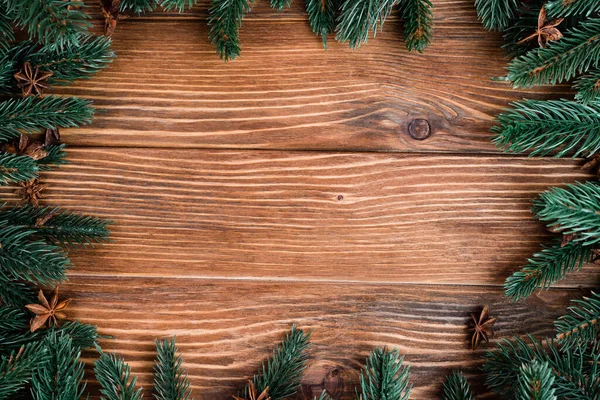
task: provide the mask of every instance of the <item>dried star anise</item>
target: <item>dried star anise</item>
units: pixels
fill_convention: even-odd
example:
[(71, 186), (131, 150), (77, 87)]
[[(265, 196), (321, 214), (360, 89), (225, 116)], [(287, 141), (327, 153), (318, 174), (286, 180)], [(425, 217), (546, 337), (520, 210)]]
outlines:
[(473, 320), (471, 329), (469, 330), (473, 331), (473, 334), (471, 342), (472, 350), (475, 350), (482, 341), (489, 343), (489, 339), (494, 333), (491, 327), (496, 323), (497, 318), (490, 318), (488, 312), (489, 307), (486, 305), (481, 312), (478, 319), (475, 314), (471, 314), (472, 320)]
[(271, 399), (268, 393), (269, 391), (269, 387), (266, 387), (260, 395), (259, 396), (256, 388), (252, 380), (250, 380), (248, 384), (248, 390), (249, 398), (247, 399), (241, 398), (233, 395), (233, 399), (238, 400), (269, 400)]
[(21, 133), (18, 140), (15, 144), (8, 144), (4, 146), (4, 151), (11, 154), (24, 155), (28, 156), (35, 160), (39, 160), (45, 158), (49, 153), (44, 149), (44, 145), (38, 142), (32, 142), (28, 134)]
[(18, 87), (22, 89), (23, 96), (28, 96), (33, 94), (42, 95), (44, 90), (48, 88), (47, 81), (54, 73), (51, 71), (40, 71), (38, 67), (33, 68), (29, 62), (25, 62), (22, 69), (13, 75), (18, 82)]
[(546, 10), (544, 5), (540, 11), (538, 18), (538, 28), (534, 33), (529, 36), (518, 42), (520, 44), (527, 42), (537, 37), (538, 43), (541, 48), (545, 48), (550, 41), (554, 41), (564, 37), (560, 31), (557, 27), (559, 25), (563, 22), (564, 18), (561, 18), (546, 22)]
[(47, 322), (49, 326), (56, 326), (59, 320), (63, 320), (67, 318), (63, 311), (71, 303), (71, 298), (58, 303), (58, 287), (54, 289), (50, 302), (46, 298), (41, 289), (38, 294), (38, 299), (41, 304), (29, 304), (25, 307), (35, 314), (35, 317), (31, 320), (30, 329), (33, 332), (40, 328)]
[(44, 184), (40, 184), (38, 179), (34, 179), (27, 181), (18, 183), (20, 187), (14, 192), (21, 197), (21, 204), (29, 203), (35, 206), (39, 206), (39, 199), (43, 198), (42, 191), (48, 186)]
[(49, 146), (56, 143), (60, 141), (60, 135), (59, 128), (57, 127), (53, 129), (46, 129), (45, 133), (44, 144), (45, 146)]

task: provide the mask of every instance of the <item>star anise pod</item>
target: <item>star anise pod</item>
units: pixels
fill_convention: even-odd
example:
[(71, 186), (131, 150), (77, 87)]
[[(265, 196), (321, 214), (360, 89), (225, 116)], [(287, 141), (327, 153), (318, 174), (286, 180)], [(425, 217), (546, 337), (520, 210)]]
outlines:
[(497, 318), (490, 318), (488, 312), (489, 307), (485, 305), (478, 318), (475, 314), (471, 314), (473, 322), (470, 331), (473, 331), (473, 334), (471, 342), (472, 350), (475, 350), (482, 341), (489, 343), (489, 339), (494, 333), (491, 327), (496, 323)]
[(537, 37), (538, 43), (541, 48), (545, 48), (550, 41), (554, 41), (564, 37), (560, 31), (557, 27), (559, 25), (563, 22), (564, 18), (560, 18), (550, 21), (546, 22), (546, 10), (544, 5), (540, 11), (538, 18), (538, 27), (536, 31), (529, 36), (518, 42), (520, 44), (527, 42)]
[(38, 142), (32, 142), (29, 135), (21, 133), (18, 140), (15, 144), (8, 144), (4, 146), (4, 151), (11, 154), (26, 155), (30, 157), (35, 160), (39, 160), (45, 158), (49, 153), (44, 149), (44, 145)]
[(120, 4), (121, 0), (101, 0), (101, 5), (100, 9), (105, 19), (105, 36), (111, 36), (116, 28), (118, 20), (122, 18), (121, 17), (119, 12)]
[(241, 398), (236, 396), (232, 396), (234, 400), (271, 400), (271, 398), (268, 393), (269, 391), (269, 387), (266, 387), (260, 395), (259, 396), (256, 388), (252, 380), (249, 380), (248, 386), (248, 390), (249, 398), (247, 399)]
[(14, 192), (21, 197), (21, 204), (29, 203), (35, 206), (39, 206), (39, 199), (43, 198), (42, 191), (48, 186), (44, 184), (40, 184), (38, 179), (34, 179), (27, 181), (18, 183), (20, 187)]
[(60, 141), (60, 134), (58, 126), (57, 128), (51, 129), (46, 129), (45, 133), (44, 144), (46, 147), (56, 143)]
[(18, 87), (22, 89), (23, 96), (28, 96), (33, 94), (42, 95), (44, 90), (48, 88), (47, 80), (53, 75), (53, 71), (40, 71), (38, 67), (33, 68), (29, 62), (25, 62), (22, 69), (13, 75), (18, 82)]
[(41, 289), (39, 292), (38, 297), (40, 304), (29, 304), (25, 307), (35, 314), (35, 317), (31, 320), (30, 329), (33, 332), (42, 327), (47, 321), (49, 326), (56, 326), (59, 320), (63, 320), (67, 318), (63, 311), (67, 308), (71, 301), (71, 298), (58, 303), (58, 287), (56, 287), (53, 292), (50, 302), (48, 302)]

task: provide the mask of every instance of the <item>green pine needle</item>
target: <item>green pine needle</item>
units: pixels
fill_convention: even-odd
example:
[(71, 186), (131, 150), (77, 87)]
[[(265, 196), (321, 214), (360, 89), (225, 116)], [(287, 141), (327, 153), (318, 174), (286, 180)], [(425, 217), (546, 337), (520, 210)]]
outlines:
[(443, 384), (443, 391), (442, 400), (473, 400), (474, 396), (470, 386), (467, 380), (464, 376), (461, 371), (453, 371), (445, 380)]
[(511, 21), (517, 13), (519, 6), (519, 0), (475, 0), (475, 6), (477, 11), (478, 17), (481, 21), (485, 29), (490, 30), (502, 30), (509, 27)]
[(320, 35), (322, 38), (324, 48), (327, 49), (327, 35), (333, 33), (335, 28), (336, 4), (334, 0), (306, 0), (306, 8), (311, 29), (316, 35)]
[(9, 185), (7, 184), (27, 181), (38, 177), (39, 168), (37, 162), (27, 156), (4, 153), (5, 154), (0, 153), (0, 186)]
[(355, 49), (359, 47), (363, 44), (367, 43), (370, 30), (375, 36), (379, 27), (381, 30), (386, 19), (390, 14), (393, 8), (398, 2), (398, 0), (346, 0), (342, 5), (341, 10), (341, 14), (338, 19), (338, 23), (336, 29), (336, 39), (343, 43), (347, 42), (350, 48)]
[(122, 358), (115, 355), (101, 352), (99, 359), (95, 363), (94, 369), (95, 375), (101, 387), (100, 391), (102, 400), (142, 400), (142, 389), (136, 389), (137, 376), (132, 376), (130, 367), (126, 364)]
[(9, 355), (0, 357), (0, 400), (10, 399), (26, 385), (31, 379), (33, 371), (48, 359), (48, 351), (41, 343), (32, 343), (22, 347), (21, 349), (13, 352)]
[(578, 346), (583, 346), (587, 342), (594, 342), (598, 340), (600, 333), (600, 295), (593, 293), (590, 297), (586, 297), (582, 300), (572, 300), (578, 306), (569, 308), (570, 313), (563, 316), (555, 322), (557, 333), (557, 338), (565, 347), (570, 348)]
[(212, 0), (209, 12), (209, 22), (210, 28), (209, 37), (211, 42), (216, 48), (216, 50), (222, 60), (227, 61), (235, 59), (240, 56), (241, 50), (241, 46), (239, 36), (239, 32), (244, 14), (250, 11), (250, 2), (247, 0)]
[(191, 8), (196, 5), (197, 1), (198, 0), (164, 0), (161, 2), (161, 6), (167, 11), (173, 10), (174, 9), (180, 12), (182, 12), (187, 8)]
[(404, 28), (404, 33), (406, 45), (409, 51), (415, 51), (422, 53), (429, 44), (432, 36), (433, 15), (431, 10), (433, 6), (430, 0), (404, 0), (402, 11), (402, 17), (405, 22)]
[(147, 12), (153, 11), (157, 4), (157, 0), (121, 0), (119, 6), (119, 11), (123, 13), (130, 14), (141, 15)]
[(600, 11), (600, 2), (597, 0), (551, 0), (546, 3), (546, 10), (549, 16), (554, 17), (565, 17), (573, 15), (580, 15), (589, 16)]
[(575, 82), (574, 89), (577, 90), (577, 94), (575, 96), (576, 100), (585, 105), (589, 105), (600, 100), (600, 69), (591, 69), (584, 75), (578, 78)]
[(386, 348), (382, 348), (378, 347), (373, 350), (368, 357), (363, 371), (360, 376), (361, 400), (407, 400), (410, 398), (411, 386), (409, 382), (410, 376), (410, 370), (409, 366), (403, 367), (403, 363), (404, 357), (399, 355), (397, 350), (390, 351)]
[(496, 117), (498, 125), (493, 127), (492, 131), (496, 134), (493, 141), (498, 147), (506, 151), (518, 153), (527, 152), (533, 156), (541, 156), (551, 154), (560, 157), (567, 155), (577, 156), (590, 156), (600, 150), (600, 104), (584, 105), (576, 102), (565, 100), (523, 100), (511, 104), (512, 109), (507, 109)]
[(69, 163), (66, 159), (67, 154), (64, 150), (66, 144), (61, 144), (59, 145), (52, 145), (45, 147), (47, 154), (45, 157), (37, 161), (38, 166), (40, 171), (47, 171), (52, 169), (54, 167)]
[(23, 282), (9, 279), (0, 274), (0, 301), (9, 306), (19, 307), (23, 307), (24, 305), (34, 303), (36, 300), (36, 293), (30, 286)]
[(532, 50), (523, 55), (516, 58), (507, 66), (508, 72), (507, 77), (516, 89), (520, 87), (527, 88), (535, 85), (552, 84), (557, 84), (573, 78), (579, 73), (585, 73), (588, 69), (597, 67), (600, 63), (600, 18), (590, 18), (578, 26), (566, 32), (564, 37), (557, 41), (550, 42), (547, 48), (541, 48)]
[(553, 388), (555, 377), (550, 367), (547, 362), (534, 361), (530, 362), (532, 363), (522, 365), (519, 380), (521, 387), (519, 398), (521, 400), (556, 400), (555, 389)]
[(183, 361), (182, 357), (176, 354), (178, 350), (175, 344), (175, 337), (171, 340), (155, 341), (157, 353), (154, 370), (154, 397), (158, 400), (186, 400), (191, 399), (191, 393), (190, 384), (186, 372), (182, 367)]
[(270, 7), (279, 11), (283, 10), (285, 8), (289, 8), (291, 4), (292, 0), (270, 0)]

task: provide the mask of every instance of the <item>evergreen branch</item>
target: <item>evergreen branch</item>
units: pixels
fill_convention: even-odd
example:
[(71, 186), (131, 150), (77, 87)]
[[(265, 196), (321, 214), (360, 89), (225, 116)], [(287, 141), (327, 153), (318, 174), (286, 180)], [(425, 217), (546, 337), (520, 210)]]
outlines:
[(402, 11), (402, 16), (405, 22), (405, 29), (404, 33), (407, 49), (410, 51), (416, 50), (421, 54), (429, 44), (432, 36), (433, 15), (431, 10), (433, 6), (430, 0), (404, 0)]
[(597, 67), (600, 63), (600, 18), (591, 18), (574, 28), (568, 31), (562, 39), (550, 42), (547, 48), (536, 49), (514, 59), (508, 66), (508, 73), (507, 77), (513, 84), (515, 88), (522, 87), (527, 88), (535, 85), (550, 84), (556, 84), (572, 78), (578, 73), (582, 73), (593, 67)]
[(279, 11), (283, 10), (285, 8), (289, 8), (291, 4), (292, 0), (270, 0), (270, 7)]
[(169, 11), (174, 9), (180, 12), (182, 12), (187, 8), (191, 8), (196, 5), (196, 4), (198, 0), (162, 0), (161, 5), (166, 11)]
[(63, 400), (78, 400), (82, 397), (86, 384), (82, 382), (84, 374), (84, 363), (80, 361), (81, 351), (77, 346), (74, 346), (70, 337), (64, 334), (58, 335), (54, 332), (47, 336), (43, 343), (48, 352), (48, 358), (34, 370), (31, 382), (31, 392), (34, 400), (46, 400), (50, 399)]
[(155, 0), (120, 0), (119, 10), (121, 13), (141, 15), (147, 12), (153, 11), (159, 1)]
[(519, 399), (524, 400), (557, 400), (553, 386), (555, 378), (547, 362), (532, 361), (528, 364), (523, 364), (521, 368), (520, 379), (519, 379), (521, 387)]
[(520, 271), (514, 272), (505, 282), (504, 287), (506, 296), (511, 297), (514, 301), (528, 297), (536, 290), (546, 289), (556, 282), (565, 278), (567, 274), (580, 269), (586, 263), (590, 261), (593, 255), (593, 247), (571, 242), (565, 246), (561, 246), (560, 240), (556, 240), (551, 246), (543, 248), (542, 251), (535, 254)]
[[(306, 367), (307, 356), (310, 334), (305, 334), (304, 331), (293, 326), (290, 332), (288, 332), (278, 348), (273, 351), (273, 355), (262, 365), (262, 369), (259, 374), (254, 376), (253, 381), (255, 387), (260, 394), (268, 387), (269, 397), (273, 400), (281, 400), (294, 394), (300, 385), (303, 372)], [(249, 388), (247, 386), (245, 389), (247, 396)]]
[(112, 354), (108, 354), (104, 353), (98, 348), (101, 353), (99, 359), (95, 362), (94, 371), (97, 379), (101, 387), (100, 391), (102, 400), (142, 400), (142, 388), (136, 390), (135, 386), (138, 378), (134, 375), (132, 377), (130, 367), (126, 364), (122, 358)]
[(461, 371), (453, 371), (445, 380), (443, 384), (443, 391), (442, 400), (473, 400), (474, 396), (470, 386), (467, 380), (464, 376)]
[(0, 274), (0, 303), (15, 307), (23, 307), (24, 305), (34, 303), (36, 298), (36, 293), (30, 286), (22, 282), (13, 280), (7, 279)]
[(376, 35), (378, 26), (381, 30), (386, 19), (390, 14), (393, 8), (398, 2), (398, 0), (348, 0), (342, 3), (341, 12), (336, 29), (336, 39), (343, 43), (348, 42), (350, 48), (356, 49), (368, 41), (369, 33), (371, 30), (374, 36)]
[(575, 82), (574, 89), (577, 90), (577, 94), (575, 95), (575, 99), (581, 103), (587, 105), (597, 102), (600, 98), (600, 69), (591, 69), (584, 75), (578, 78)]
[(32, 373), (41, 363), (45, 362), (48, 356), (47, 349), (39, 343), (33, 343), (24, 346), (20, 349), (7, 356), (0, 357), (0, 400), (14, 398), (13, 396), (25, 386), (31, 379)]
[(158, 400), (187, 400), (191, 398), (191, 394), (190, 383), (188, 379), (186, 371), (182, 367), (183, 361), (182, 357), (176, 354), (178, 350), (175, 344), (175, 337), (170, 341), (166, 340), (162, 341), (155, 341), (157, 353), (154, 370), (154, 397)]
[(385, 400), (389, 399), (400, 400), (407, 400), (410, 398), (411, 386), (409, 382), (410, 376), (410, 368), (402, 366), (404, 358), (400, 356), (398, 350), (389, 351), (388, 349), (377, 347), (370, 353), (363, 371), (360, 376), (361, 400)]
[(235, 59), (240, 55), (241, 51), (239, 32), (244, 14), (250, 11), (250, 2), (247, 0), (212, 0), (209, 12), (209, 22), (210, 28), (209, 37), (211, 42), (216, 48), (216, 50), (222, 60), (226, 61)]
[(4, 186), (13, 183), (27, 181), (38, 177), (38, 170), (39, 172), (38, 164), (31, 158), (27, 156), (4, 153), (0, 154), (0, 186)]
[(335, 26), (336, 4), (334, 0), (306, 0), (306, 8), (311, 29), (316, 35), (320, 35), (322, 38), (324, 48), (327, 49), (327, 35), (334, 32)]
[(26, 313), (23, 309), (4, 305), (6, 306), (0, 306), (0, 336), (2, 336), (5, 332), (10, 331), (25, 331), (28, 327), (28, 317)]
[[(540, 9), (528, 8), (517, 9), (515, 16), (509, 20), (508, 25), (502, 30), (504, 42), (503, 48), (506, 50), (508, 59), (523, 55), (528, 51), (538, 45), (537, 41), (532, 40), (523, 42), (522, 40), (526, 38), (537, 30)], [(563, 21), (562, 27), (564, 30), (564, 25), (567, 21)]]
[(586, 297), (582, 300), (572, 300), (578, 307), (569, 307), (570, 313), (562, 316), (555, 323), (557, 334), (557, 338), (564, 347), (568, 348), (585, 345), (586, 342), (592, 342), (597, 341), (600, 331), (599, 321), (600, 319), (600, 294), (592, 293), (591, 297)]
[[(333, 400), (333, 398), (328, 394), (326, 390), (323, 390), (323, 391), (319, 397), (318, 400)], [(317, 400), (316, 396), (315, 395), (314, 400)]]
[(8, 10), (7, 6), (4, 2), (0, 2), (0, 51), (3, 47), (7, 47), (9, 42), (15, 41), (15, 33), (12, 24), (14, 17), (13, 13)]
[(12, 86), (15, 67), (14, 63), (8, 60), (9, 59), (5, 56), (0, 58), (0, 93), (8, 93)]
[(475, 5), (478, 17), (486, 30), (496, 30), (500, 31), (510, 26), (510, 20), (516, 16), (519, 8), (519, 4), (518, 0), (475, 0)]
[(55, 129), (59, 127), (75, 127), (91, 123), (93, 112), (90, 101), (73, 97), (66, 97), (48, 96), (41, 98), (36, 96), (17, 99), (10, 99), (0, 103), (0, 141), (9, 141), (19, 137), (20, 133), (37, 133), (41, 128), (48, 129)]
[(492, 131), (496, 134), (493, 141), (498, 147), (511, 152), (528, 152), (533, 156), (540, 156), (554, 153), (557, 158), (571, 153), (573, 157), (584, 156), (591, 156), (600, 149), (600, 104), (585, 105), (566, 100), (550, 100), (546, 101), (532, 100), (523, 100), (511, 104), (513, 109), (506, 109), (504, 113), (498, 115), (496, 120), (499, 125), (493, 126)]
[(53, 169), (53, 167), (69, 163), (66, 159), (67, 154), (64, 150), (65, 146), (63, 143), (59, 145), (50, 145), (45, 148), (47, 155), (43, 158), (37, 161), (38, 167), (40, 171), (47, 171)]
[(549, 16), (554, 17), (567, 17), (573, 15), (580, 15), (589, 16), (600, 11), (600, 3), (596, 0), (551, 0), (546, 3), (546, 10)]
[(592, 182), (569, 184), (564, 188), (554, 187), (542, 193), (534, 203), (533, 211), (541, 221), (545, 221), (548, 226), (565, 234), (576, 234), (572, 241), (586, 246), (600, 243), (600, 186)]

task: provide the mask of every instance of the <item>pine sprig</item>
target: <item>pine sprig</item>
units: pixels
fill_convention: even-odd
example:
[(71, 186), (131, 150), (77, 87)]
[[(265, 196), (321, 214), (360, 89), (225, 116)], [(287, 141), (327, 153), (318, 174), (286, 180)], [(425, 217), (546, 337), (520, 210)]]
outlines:
[(365, 367), (360, 376), (361, 400), (385, 400), (389, 399), (400, 400), (407, 400), (410, 398), (411, 386), (409, 382), (410, 376), (410, 370), (408, 366), (404, 367), (403, 364), (404, 357), (399, 355), (398, 350), (389, 351), (388, 349), (378, 347), (373, 350), (367, 359)]
[(453, 371), (445, 380), (443, 384), (443, 391), (442, 400), (473, 400), (474, 396), (470, 386), (467, 380), (464, 376), (461, 371)]
[(37, 178), (39, 169), (38, 165), (31, 157), (5, 153), (3, 154), (0, 153), (0, 187), (11, 183), (22, 182), (36, 178)]
[(341, 8), (341, 12), (336, 29), (336, 39), (343, 43), (348, 43), (349, 47), (355, 49), (359, 47), (363, 44), (367, 43), (371, 30), (375, 36), (378, 29), (382, 29), (384, 22), (390, 14), (393, 8), (398, 2), (398, 0), (348, 0), (343, 2)]
[(39, 343), (32, 343), (22, 347), (22, 348), (13, 352), (10, 355), (0, 356), (0, 400), (9, 399), (26, 385), (31, 379), (33, 371), (42, 363), (46, 361), (48, 357), (48, 352), (46, 348)]
[(30, 286), (23, 282), (9, 279), (0, 274), (0, 302), (10, 306), (22, 307), (26, 304), (34, 303), (36, 299), (36, 293)]
[(568, 308), (571, 313), (564, 315), (555, 322), (557, 333), (557, 340), (567, 348), (571, 348), (575, 346), (585, 346), (586, 342), (593, 342), (597, 341), (600, 334), (600, 295), (593, 293), (590, 297), (586, 297), (582, 300), (572, 300), (577, 306)]
[(158, 400), (186, 400), (191, 399), (191, 393), (190, 384), (186, 371), (182, 368), (183, 360), (181, 356), (176, 354), (178, 350), (175, 344), (175, 337), (171, 340), (155, 341), (157, 353), (154, 370), (154, 397)]
[[(263, 364), (260, 373), (254, 376), (253, 381), (255, 387), (260, 394), (268, 387), (271, 400), (281, 400), (294, 394), (300, 386), (303, 371), (306, 367), (306, 362), (308, 357), (307, 352), (309, 345), (310, 333), (304, 333), (304, 331), (293, 326), (290, 332), (288, 332), (277, 349), (273, 351), (273, 355)], [(245, 390), (247, 396), (249, 388), (247, 386)]]
[(121, 0), (119, 6), (119, 11), (123, 13), (130, 14), (141, 15), (147, 12), (153, 11), (157, 5), (157, 0)]
[(210, 28), (209, 37), (211, 42), (216, 48), (217, 53), (223, 61), (227, 61), (232, 60), (240, 56), (241, 50), (241, 46), (239, 36), (239, 32), (244, 14), (250, 11), (250, 2), (247, 0), (212, 0), (209, 12), (209, 22)]
[(590, 18), (577, 27), (569, 30), (561, 40), (550, 42), (547, 48), (536, 49), (514, 59), (508, 66), (508, 73), (507, 77), (513, 84), (515, 88), (521, 87), (526, 88), (536, 85), (549, 84), (557, 84), (575, 77), (578, 73), (582, 73), (593, 67), (597, 67), (600, 63), (600, 18)]
[(546, 10), (551, 17), (565, 17), (573, 15), (580, 15), (589, 16), (596, 12), (600, 12), (600, 3), (596, 0), (551, 0), (546, 3)]
[(577, 90), (577, 94), (575, 96), (576, 100), (585, 105), (589, 105), (600, 100), (600, 69), (591, 69), (584, 75), (578, 78), (575, 82), (574, 89)]
[(521, 400), (556, 400), (555, 390), (553, 387), (555, 378), (550, 367), (547, 362), (540, 362), (535, 360), (527, 364), (522, 365), (519, 382), (521, 387), (519, 398)]
[(279, 11), (283, 10), (285, 8), (289, 8), (291, 4), (292, 0), (270, 0), (270, 7)]
[(64, 143), (59, 145), (52, 145), (45, 147), (47, 154), (44, 158), (36, 161), (40, 171), (47, 171), (52, 169), (54, 167), (69, 163), (66, 159), (67, 154), (65, 150), (64, 151), (65, 147)]
[(404, 35), (407, 48), (410, 52), (414, 50), (422, 53), (429, 44), (431, 40), (432, 34), (433, 17), (432, 10), (433, 6), (430, 0), (404, 0), (402, 8), (402, 17), (404, 21)]
[(316, 35), (320, 35), (322, 39), (324, 48), (327, 49), (327, 35), (333, 33), (335, 28), (335, 21), (337, 6), (335, 0), (306, 0), (306, 8), (311, 29)]
[(584, 105), (576, 102), (565, 100), (550, 100), (546, 101), (532, 100), (523, 100), (511, 104), (513, 108), (498, 115), (496, 120), (498, 125), (493, 127), (492, 131), (496, 134), (493, 141), (499, 148), (515, 153), (526, 152), (533, 156), (541, 156), (553, 153), (558, 157), (570, 154), (574, 157), (583, 156), (589, 156), (600, 150), (600, 104)]
[(508, 27), (512, 18), (515, 16), (519, 7), (519, 0), (475, 0), (475, 6), (477, 11), (478, 17), (481, 21), (485, 29), (490, 30), (502, 30)]
[(190, 8), (197, 4), (197, 0), (162, 0), (161, 5), (166, 11), (169, 11), (174, 9), (180, 12), (183, 12), (186, 8)]
[(94, 369), (95, 375), (101, 387), (100, 391), (103, 400), (142, 400), (142, 389), (136, 389), (137, 376), (131, 374), (131, 370), (128, 364), (126, 364), (122, 358), (115, 355), (101, 352), (99, 359), (95, 363)]

